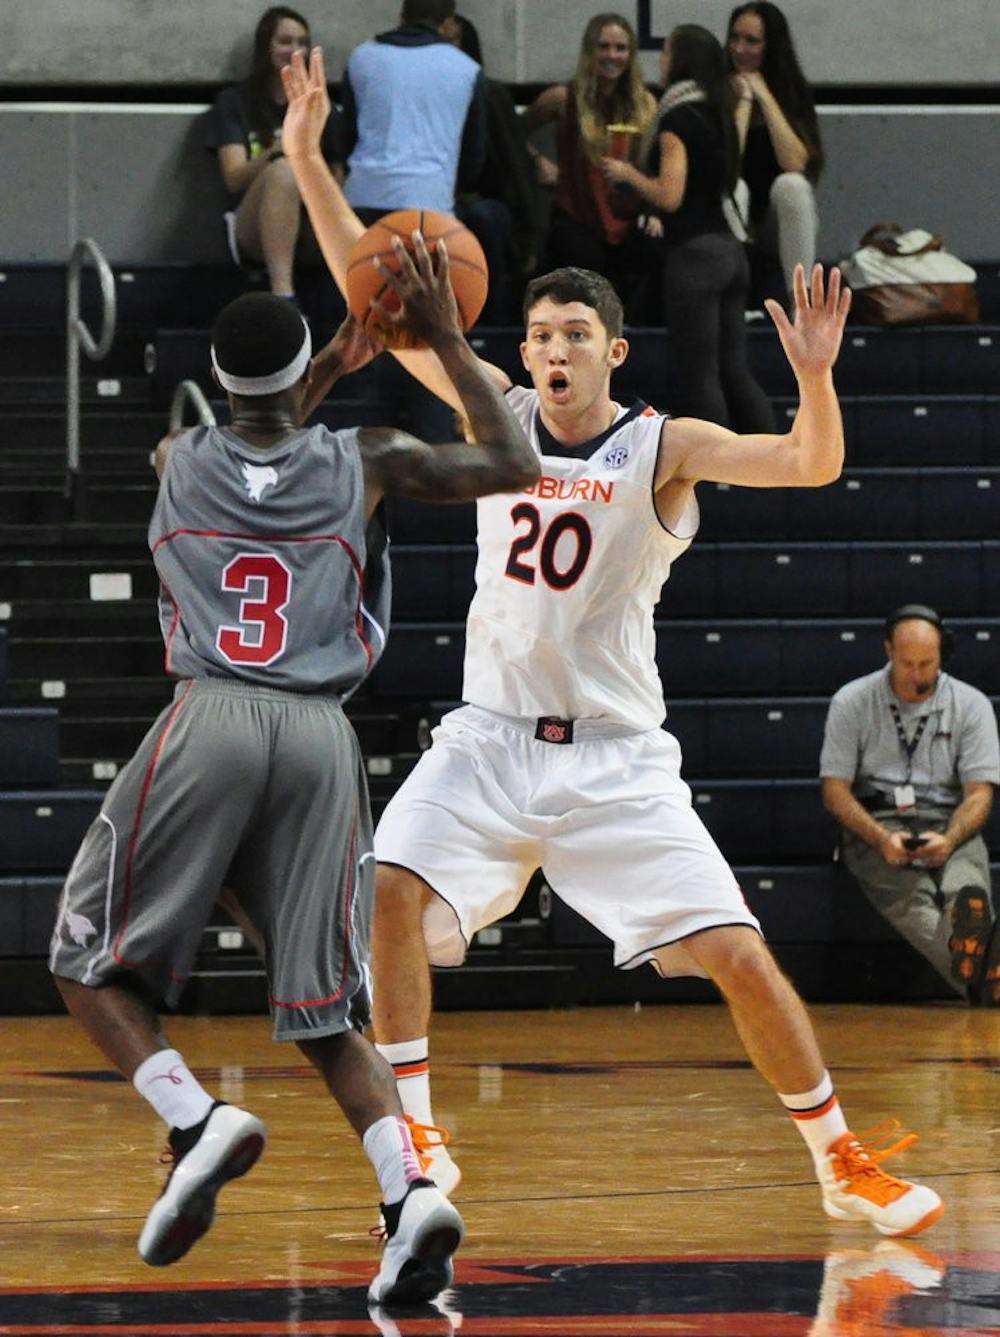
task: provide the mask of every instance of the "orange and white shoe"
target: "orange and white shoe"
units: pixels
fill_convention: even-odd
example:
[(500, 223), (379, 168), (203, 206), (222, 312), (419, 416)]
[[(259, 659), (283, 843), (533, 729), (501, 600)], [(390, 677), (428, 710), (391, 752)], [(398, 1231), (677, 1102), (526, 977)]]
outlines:
[(825, 1160), (817, 1166), (824, 1210), (834, 1220), (867, 1220), (881, 1235), (906, 1236), (918, 1234), (939, 1219), (945, 1209), (939, 1195), (928, 1187), (893, 1177), (880, 1168), (882, 1161), (912, 1145), (917, 1139), (915, 1134), (908, 1134), (887, 1146), (878, 1146), (895, 1137), (901, 1125), (890, 1120), (858, 1136), (848, 1131), (836, 1139), (828, 1149)]
[(451, 1136), (445, 1128), (435, 1125), (417, 1123), (412, 1116), (407, 1114), (405, 1119), (409, 1127), (422, 1174), (431, 1180), (446, 1197), (450, 1197), (461, 1181), (462, 1172), (446, 1149)]

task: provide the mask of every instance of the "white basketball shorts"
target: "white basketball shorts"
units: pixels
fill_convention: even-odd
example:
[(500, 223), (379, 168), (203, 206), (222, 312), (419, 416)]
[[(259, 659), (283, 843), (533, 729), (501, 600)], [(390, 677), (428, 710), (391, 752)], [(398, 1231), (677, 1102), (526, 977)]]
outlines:
[(415, 872), (437, 893), (424, 913), (424, 933), (432, 964), (459, 965), (475, 933), (514, 910), (533, 871), (540, 866), (555, 893), (614, 943), (616, 965), (628, 969), (650, 960), (662, 975), (703, 975), (684, 943), (693, 934), (718, 926), (743, 925), (760, 931), (723, 856), (692, 807), (689, 787), (680, 779), (680, 749), (675, 737), (660, 729), (623, 735), (620, 726), (578, 721), (571, 744), (552, 744), (535, 738), (536, 721), (513, 720), (470, 705), (450, 712), (433, 732), (433, 744), (387, 806), (375, 834), (376, 860)]

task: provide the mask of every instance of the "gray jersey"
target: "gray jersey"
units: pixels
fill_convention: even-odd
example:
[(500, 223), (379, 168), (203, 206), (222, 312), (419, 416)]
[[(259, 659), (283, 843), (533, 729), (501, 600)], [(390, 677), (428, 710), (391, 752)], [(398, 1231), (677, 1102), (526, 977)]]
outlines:
[[(384, 645), (385, 630), (365, 605), (364, 573), (369, 557), (366, 546), (363, 475), (356, 430), (334, 432), (318, 426), (301, 430), (267, 451), (251, 448), (229, 428), (199, 427), (176, 439), (171, 446), (149, 530), (149, 542), (161, 584), (159, 608), (168, 672), (180, 678), (233, 677), (286, 690), (350, 693), (373, 667)], [(381, 612), (388, 600), (384, 552), (374, 554)]]

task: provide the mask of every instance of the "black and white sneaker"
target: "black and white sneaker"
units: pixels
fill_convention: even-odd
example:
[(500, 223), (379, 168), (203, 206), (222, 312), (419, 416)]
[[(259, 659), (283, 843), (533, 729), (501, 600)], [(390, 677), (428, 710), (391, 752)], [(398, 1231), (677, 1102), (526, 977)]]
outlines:
[(145, 1262), (152, 1266), (168, 1265), (183, 1257), (210, 1227), (214, 1219), (216, 1195), (224, 1184), (247, 1173), (260, 1156), (266, 1142), (266, 1129), (261, 1121), (248, 1112), (216, 1101), (205, 1120), (187, 1130), (172, 1129), (169, 1134), (169, 1149), (173, 1165), (163, 1190), (150, 1212), (138, 1242), (138, 1251)]
[(464, 1234), (463, 1220), (457, 1210), (431, 1180), (421, 1178), (414, 1181), (403, 1199), (396, 1203), (380, 1205), (387, 1232), (385, 1248), (380, 1269), (370, 1286), (368, 1296), (369, 1304), (387, 1306), (409, 1305), (431, 1300), (452, 1283), (453, 1274), (452, 1257)]

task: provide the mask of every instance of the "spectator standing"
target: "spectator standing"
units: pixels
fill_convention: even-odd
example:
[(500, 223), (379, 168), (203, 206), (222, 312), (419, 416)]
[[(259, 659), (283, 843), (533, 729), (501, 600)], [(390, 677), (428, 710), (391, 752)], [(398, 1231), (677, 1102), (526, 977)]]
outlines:
[(634, 165), (642, 161), (655, 123), (656, 102), (643, 84), (634, 29), (623, 15), (609, 12), (595, 15), (586, 25), (573, 81), (545, 89), (524, 112), (523, 122), (526, 135), (554, 122), (557, 127), (558, 163), (554, 163), (534, 147), (539, 183), (557, 187), (548, 240), (548, 264), (553, 267), (572, 266), (590, 269), (608, 276), (627, 305), (635, 275), (647, 276), (658, 267), (658, 249), (647, 232), (659, 235), (658, 220), (640, 219), (641, 203), (632, 190), (608, 181), (600, 166), (612, 146), (611, 125), (632, 127), (624, 153)]
[(768, 0), (752, 0), (736, 7), (730, 16), (727, 43), (735, 99), (735, 116), (741, 152), (741, 173), (749, 192), (749, 221), (754, 244), (767, 254), (778, 255), (788, 296), (792, 294), (792, 277), (796, 264), (802, 264), (808, 273), (815, 260), (818, 218), (814, 189), (823, 167), (823, 152), (812, 94), (799, 63), (787, 20), (779, 7)]
[(403, 0), (400, 26), (361, 44), (350, 55), (342, 86), (344, 142), (348, 157), (347, 198), (366, 224), (396, 209), (429, 209), (454, 214), (457, 180), (477, 182), (485, 160), (486, 144), (485, 86), (481, 68), (447, 39), (446, 25), (455, 13), (454, 0)]
[[(280, 73), (295, 51), (308, 52), (310, 41), (309, 23), (295, 9), (277, 5), (264, 12), (255, 31), (250, 74), (246, 80), (221, 92), (209, 116), (206, 146), (217, 154), (222, 177), (231, 202), (225, 217), (230, 249), (237, 264), (264, 263), (272, 293), (293, 296), (295, 257), (320, 259), (292, 172), (281, 150), (281, 128), (287, 106)], [(321, 144), (324, 160), (339, 167), (341, 157), (337, 114), (331, 110)]]
[(983, 693), (941, 670), (950, 648), (950, 633), (934, 609), (914, 603), (891, 612), (885, 626), (887, 666), (845, 685), (834, 695), (829, 708), (820, 765), (824, 805), (843, 827), (843, 857), (848, 868), (873, 906), (928, 960), (951, 987), (971, 1001), (978, 1001), (987, 961), (992, 916), (988, 851), (980, 833), (992, 808), (994, 788), (1000, 780), (1000, 749), (994, 710)]
[[(506, 320), (512, 308), (507, 299), (507, 277), (511, 268), (523, 279), (535, 273), (539, 260), (541, 221), (541, 200), (533, 162), (527, 148), (522, 121), (508, 88), (501, 82), (484, 76), (487, 126), (487, 143), (484, 167), (477, 182), (470, 184), (458, 197), (456, 211), (459, 218), (477, 235), (486, 253), (490, 274), (490, 291), (483, 315), (486, 322)], [(480, 39), (474, 23), (458, 13), (445, 26), (451, 41), (483, 68)]]
[(658, 132), (650, 152), (650, 176), (631, 163), (607, 157), (602, 161), (606, 177), (629, 187), (650, 207), (665, 212), (663, 275), (664, 315), (673, 335), (671, 343), (677, 376), (671, 405), (676, 414), (709, 420), (743, 433), (775, 431), (772, 407), (748, 368), (744, 311), (749, 283), (749, 267), (744, 245), (734, 236), (723, 213), (723, 197), (733, 191), (737, 175), (736, 137), (729, 109), (725, 57), (718, 40), (699, 25), (679, 25), (663, 46), (662, 71), (666, 91), (660, 102)]

